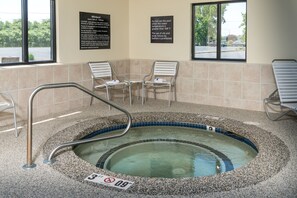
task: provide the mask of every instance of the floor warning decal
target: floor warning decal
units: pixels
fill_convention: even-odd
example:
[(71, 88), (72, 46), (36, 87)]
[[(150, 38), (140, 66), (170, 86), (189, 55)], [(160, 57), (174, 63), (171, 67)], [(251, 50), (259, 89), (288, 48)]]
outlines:
[(101, 184), (104, 185), (121, 189), (126, 190), (132, 185), (135, 183), (133, 182), (117, 178), (104, 175), (95, 173), (92, 174), (86, 178), (84, 179), (87, 181), (88, 181)]

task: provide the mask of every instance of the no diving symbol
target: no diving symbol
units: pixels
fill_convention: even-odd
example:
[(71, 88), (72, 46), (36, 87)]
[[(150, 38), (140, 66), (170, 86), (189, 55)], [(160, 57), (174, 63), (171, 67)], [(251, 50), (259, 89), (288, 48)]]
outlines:
[(207, 126), (207, 130), (210, 131), (211, 131), (215, 132), (216, 128), (211, 126)]
[(116, 178), (108, 177), (104, 179), (104, 182), (107, 183), (112, 183), (116, 180), (114, 179)]

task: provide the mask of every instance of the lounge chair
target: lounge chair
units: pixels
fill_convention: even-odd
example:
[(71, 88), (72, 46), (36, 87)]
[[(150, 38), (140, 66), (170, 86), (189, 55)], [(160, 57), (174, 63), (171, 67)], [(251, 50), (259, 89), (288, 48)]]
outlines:
[(13, 111), (14, 123), (15, 132), (15, 136), (18, 137), (17, 122), (16, 114), (16, 110), (14, 101), (12, 97), (9, 93), (6, 93), (0, 92), (0, 96), (6, 100), (2, 102), (0, 102), (0, 112), (10, 109), (14, 110)]
[(150, 74), (144, 76), (142, 84), (142, 105), (144, 104), (146, 97), (147, 93), (146, 95), (147, 89), (148, 89), (152, 88), (154, 92), (154, 97), (156, 100), (156, 89), (161, 89), (168, 88), (168, 106), (171, 106), (172, 90), (173, 88), (175, 102), (176, 100), (176, 79), (178, 71), (178, 62), (176, 61), (155, 61), (153, 65)]
[[(264, 107), (266, 114), (269, 119), (274, 121), (277, 120), (291, 112), (297, 114), (297, 61), (292, 59), (277, 59), (272, 62), (273, 71), (275, 78), (277, 88), (269, 97), (264, 99)], [(278, 115), (271, 116), (273, 112), (277, 112)], [(280, 110), (277, 110), (273, 107), (280, 107)]]
[[(89, 62), (89, 64), (92, 74), (93, 91), (95, 91), (105, 89), (106, 93), (106, 97), (109, 102), (111, 98), (110, 93), (111, 89), (119, 89), (123, 90), (124, 95), (126, 93), (125, 92), (129, 90), (129, 83), (125, 81), (120, 80), (120, 79), (116, 74), (109, 62), (105, 61), (101, 61), (103, 62)], [(92, 105), (93, 99), (91, 96), (91, 100), (90, 105)]]

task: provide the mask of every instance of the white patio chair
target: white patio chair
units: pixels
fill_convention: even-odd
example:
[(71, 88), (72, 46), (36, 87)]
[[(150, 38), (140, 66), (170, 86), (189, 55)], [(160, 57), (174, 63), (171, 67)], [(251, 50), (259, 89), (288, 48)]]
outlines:
[[(290, 112), (297, 114), (297, 64), (296, 60), (277, 59), (272, 62), (273, 71), (275, 78), (277, 88), (269, 97), (264, 99), (264, 107), (266, 114), (269, 119), (274, 121), (279, 119)], [(271, 112), (276, 112), (280, 114), (273, 116), (271, 114)], [(275, 106), (280, 107), (281, 110), (279, 111), (274, 108)]]
[[(174, 99), (176, 102), (176, 79), (178, 71), (178, 62), (176, 61), (155, 61), (152, 67), (150, 74), (144, 76), (142, 84), (142, 105), (143, 105), (146, 99), (147, 91), (149, 88), (153, 89), (154, 93), (154, 97), (156, 100), (156, 89), (164, 89), (168, 88), (168, 106), (172, 105), (171, 104), (172, 94), (172, 90), (174, 93)], [(163, 92), (159, 92), (159, 93), (163, 93), (164, 91)]]
[[(105, 88), (106, 93), (106, 97), (109, 102), (111, 100), (110, 91), (113, 89), (119, 89), (123, 90), (123, 101), (125, 98), (125, 92), (130, 90), (129, 89), (129, 84), (127, 81), (123, 81), (119, 79), (109, 62), (105, 61), (101, 61), (103, 62), (89, 62), (89, 65), (92, 73), (92, 77), (93, 91), (104, 90)], [(91, 96), (91, 100), (90, 105), (92, 105), (93, 99)]]
[(1, 102), (0, 103), (0, 112), (10, 109), (14, 110), (13, 111), (14, 124), (15, 132), (15, 136), (18, 137), (17, 122), (16, 114), (16, 110), (14, 101), (12, 97), (9, 93), (6, 93), (0, 92), (0, 96), (4, 99), (6, 100)]

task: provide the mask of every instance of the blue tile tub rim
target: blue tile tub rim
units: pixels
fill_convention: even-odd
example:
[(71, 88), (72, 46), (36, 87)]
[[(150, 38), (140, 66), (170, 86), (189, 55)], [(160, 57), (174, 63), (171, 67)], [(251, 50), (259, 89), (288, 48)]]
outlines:
[[(168, 122), (162, 121), (164, 122), (153, 121), (155, 122), (134, 122), (131, 124), (131, 128), (141, 127), (158, 126), (169, 126), (182, 127), (200, 129), (204, 130), (206, 132), (213, 133), (213, 132), (228, 136), (229, 137), (235, 139), (248, 145), (253, 148), (256, 152), (258, 152), (258, 148), (256, 146), (252, 141), (247, 138), (243, 136), (230, 131), (227, 131), (221, 128), (218, 128), (213, 126), (209, 126), (204, 124), (198, 123), (183, 122), (173, 121)], [(88, 139), (98, 135), (122, 129), (125, 129), (127, 125), (125, 124), (117, 124), (109, 127), (103, 128), (95, 131), (87, 135), (80, 139)], [(216, 131), (207, 130), (207, 127), (214, 127)]]

